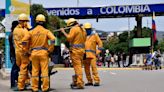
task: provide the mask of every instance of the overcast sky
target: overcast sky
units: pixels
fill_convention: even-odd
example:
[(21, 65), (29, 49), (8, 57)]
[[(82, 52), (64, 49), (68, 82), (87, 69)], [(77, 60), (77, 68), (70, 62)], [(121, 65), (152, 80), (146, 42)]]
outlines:
[[(101, 6), (121, 5), (125, 5), (148, 4), (155, 4), (164, 3), (164, 0), (78, 0), (80, 1), (76, 0), (30, 0), (33, 2), (31, 3), (41, 4), (45, 7), (47, 8), (54, 7), (80, 7)], [(91, 22), (95, 28), (99, 30), (110, 31), (121, 31), (128, 30), (128, 18), (108, 18), (106, 19), (99, 19), (99, 22), (96, 22), (96, 19), (87, 19), (79, 20), (81, 24), (82, 23), (87, 22)], [(164, 31), (164, 16), (157, 16), (155, 20), (156, 22), (157, 27), (157, 31)], [(151, 17), (144, 17), (142, 23), (143, 21), (143, 26), (150, 27), (151, 27)], [(133, 29), (136, 24), (135, 18), (129, 18), (130, 22), (130, 29)], [(0, 4), (0, 8), (5, 8), (5, 0), (1, 0)], [(80, 3), (77, 3), (78, 2)]]

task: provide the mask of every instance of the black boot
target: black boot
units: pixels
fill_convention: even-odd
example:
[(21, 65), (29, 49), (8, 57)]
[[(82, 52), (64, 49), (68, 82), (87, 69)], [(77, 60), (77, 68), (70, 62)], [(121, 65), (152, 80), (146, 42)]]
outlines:
[(100, 86), (100, 83), (96, 83), (92, 86)]
[(84, 87), (83, 86), (79, 86), (73, 83), (71, 85), (70, 83), (71, 89), (84, 89)]
[(85, 86), (93, 86), (93, 83), (86, 83)]

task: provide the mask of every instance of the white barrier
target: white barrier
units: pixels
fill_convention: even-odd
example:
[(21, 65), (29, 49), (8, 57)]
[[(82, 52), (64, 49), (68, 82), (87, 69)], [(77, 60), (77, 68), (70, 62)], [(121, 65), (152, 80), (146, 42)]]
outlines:
[(164, 52), (159, 59), (161, 60), (161, 65), (164, 66)]
[(132, 58), (134, 58), (131, 60), (134, 62), (130, 65), (135, 66), (140, 66), (144, 65), (143, 60), (144, 62), (144, 54), (134, 54)]
[[(132, 61), (134, 62), (130, 65), (135, 66), (140, 66), (144, 65), (143, 61), (144, 63), (144, 55), (146, 54), (134, 54), (133, 57)], [(161, 65), (164, 66), (164, 52), (159, 59), (161, 61)]]

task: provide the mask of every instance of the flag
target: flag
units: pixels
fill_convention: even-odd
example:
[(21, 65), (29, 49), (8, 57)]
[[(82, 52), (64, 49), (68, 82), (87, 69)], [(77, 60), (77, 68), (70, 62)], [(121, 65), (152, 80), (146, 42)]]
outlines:
[(153, 42), (155, 43), (157, 39), (156, 36), (156, 30), (155, 17), (155, 12), (153, 12), (152, 21), (152, 34)]

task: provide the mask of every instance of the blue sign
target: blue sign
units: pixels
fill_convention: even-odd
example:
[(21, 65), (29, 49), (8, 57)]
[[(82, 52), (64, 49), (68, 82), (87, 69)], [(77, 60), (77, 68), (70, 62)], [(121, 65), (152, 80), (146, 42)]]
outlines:
[(10, 51), (9, 38), (10, 32), (6, 32), (5, 41), (5, 67), (7, 68), (11, 68), (12, 65), (10, 61)]
[(0, 16), (6, 17), (5, 16), (5, 10), (4, 9), (0, 9)]
[(74, 16), (95, 16), (112, 15), (129, 15), (146, 14), (152, 14), (153, 12), (160, 13), (164, 13), (164, 4), (146, 4), (144, 5), (127, 5), (117, 6), (113, 6), (97, 7), (86, 7), (70, 8), (46, 8), (47, 12), (49, 15), (53, 15), (61, 17), (67, 16), (65, 17), (71, 16), (69, 17)]
[[(5, 63), (6, 69), (10, 69), (12, 65), (10, 61), (10, 51), (9, 38), (10, 33), (9, 31), (8, 33), (6, 29), (5, 43)], [(5, 15), (10, 14), (9, 8), (11, 4), (10, 0), (6, 0), (6, 4)]]

